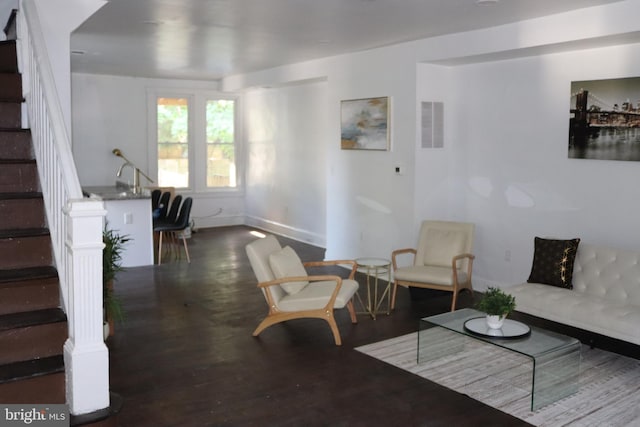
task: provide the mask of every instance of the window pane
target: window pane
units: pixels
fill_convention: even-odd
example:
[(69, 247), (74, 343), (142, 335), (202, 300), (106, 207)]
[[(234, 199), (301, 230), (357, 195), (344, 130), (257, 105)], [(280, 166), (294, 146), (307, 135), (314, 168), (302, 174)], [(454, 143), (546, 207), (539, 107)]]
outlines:
[(189, 125), (188, 114), (188, 100), (184, 98), (158, 98), (157, 103), (158, 162), (158, 186), (171, 186), (179, 188), (189, 187), (188, 143), (189, 139), (188, 130)]
[(206, 116), (207, 122), (206, 126), (207, 142), (207, 187), (236, 187), (235, 141), (234, 137), (235, 125), (235, 102), (232, 100), (208, 100), (206, 108)]

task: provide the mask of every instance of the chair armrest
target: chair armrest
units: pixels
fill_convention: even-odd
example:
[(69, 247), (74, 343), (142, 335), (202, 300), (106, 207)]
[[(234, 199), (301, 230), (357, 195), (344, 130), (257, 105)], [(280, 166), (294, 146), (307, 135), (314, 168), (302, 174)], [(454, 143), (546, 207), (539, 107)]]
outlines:
[(455, 274), (457, 275), (457, 262), (466, 258), (467, 259), (469, 260), (467, 269), (468, 277), (471, 277), (472, 265), (475, 258), (475, 255), (474, 255), (470, 253), (464, 253), (454, 256), (452, 259), (452, 268)]
[(393, 271), (397, 271), (397, 256), (405, 254), (413, 254), (415, 258), (415, 256), (417, 252), (417, 250), (413, 248), (404, 248), (406, 249), (402, 249), (394, 250), (392, 253), (391, 258), (392, 256), (392, 261)]
[(454, 269), (457, 262), (458, 261), (467, 258), (471, 261), (472, 261), (475, 259), (475, 255), (474, 255), (470, 253), (462, 253), (464, 254), (460, 254), (453, 257), (452, 262)]
[(355, 275), (357, 267), (357, 263), (353, 260), (327, 260), (323, 261), (315, 261), (305, 262), (302, 264), (306, 267), (320, 267), (338, 265), (351, 265), (351, 270), (350, 274), (348, 278), (353, 279)]
[(311, 276), (297, 276), (285, 277), (265, 282), (261, 282), (256, 285), (260, 288), (266, 288), (271, 286), (280, 285), (283, 283), (292, 282), (309, 281), (307, 282), (328, 281), (332, 280), (341, 282), (342, 278), (335, 275), (313, 275)]
[(471, 281), (473, 262), (475, 258), (475, 255), (468, 253), (465, 253), (454, 256), (452, 259), (452, 271), (454, 279), (454, 288), (458, 288), (458, 277), (457, 262), (466, 258), (469, 260), (467, 268), (467, 279), (470, 283)]

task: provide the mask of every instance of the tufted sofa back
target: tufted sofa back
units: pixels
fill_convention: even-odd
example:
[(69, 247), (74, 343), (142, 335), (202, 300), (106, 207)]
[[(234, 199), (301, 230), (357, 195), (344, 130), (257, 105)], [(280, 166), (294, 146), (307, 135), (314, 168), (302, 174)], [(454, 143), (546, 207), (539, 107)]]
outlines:
[(573, 275), (573, 290), (601, 297), (617, 302), (640, 306), (640, 253), (633, 252), (580, 243), (576, 256)]

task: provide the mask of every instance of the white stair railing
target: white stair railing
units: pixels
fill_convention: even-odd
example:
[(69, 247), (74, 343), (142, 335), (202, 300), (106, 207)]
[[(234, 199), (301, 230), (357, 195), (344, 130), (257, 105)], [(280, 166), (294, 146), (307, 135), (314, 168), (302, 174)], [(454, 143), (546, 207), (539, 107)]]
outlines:
[(71, 413), (78, 415), (109, 407), (108, 350), (103, 341), (102, 280), (102, 229), (105, 212), (103, 203), (83, 197), (59, 100), (49, 61), (36, 5), (32, 0), (22, 0), (17, 22), (19, 67), (22, 73), (24, 95), (27, 107), (28, 118), (52, 242), (55, 262), (59, 277), (63, 308), (67, 315), (69, 336), (64, 346), (64, 354), (66, 378), (66, 399)]

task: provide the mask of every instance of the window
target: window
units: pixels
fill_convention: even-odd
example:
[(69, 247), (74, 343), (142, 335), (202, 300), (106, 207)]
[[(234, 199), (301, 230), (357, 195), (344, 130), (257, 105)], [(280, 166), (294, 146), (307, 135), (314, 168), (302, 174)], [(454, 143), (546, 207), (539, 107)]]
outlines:
[(157, 185), (200, 191), (233, 190), (238, 188), (238, 176), (236, 156), (238, 148), (237, 133), (237, 100), (205, 93), (185, 91), (177, 94), (163, 94), (153, 91), (149, 93), (150, 110), (155, 113), (150, 119), (156, 129), (151, 128), (151, 143), (149, 152), (157, 168)]
[(233, 100), (221, 99), (219, 100), (208, 100), (206, 104), (206, 131), (207, 153), (206, 178), (206, 184), (208, 188), (225, 187), (236, 187), (235, 141), (235, 103)]
[(157, 147), (158, 169), (158, 185), (180, 188), (189, 187), (189, 108), (188, 98), (157, 98)]

